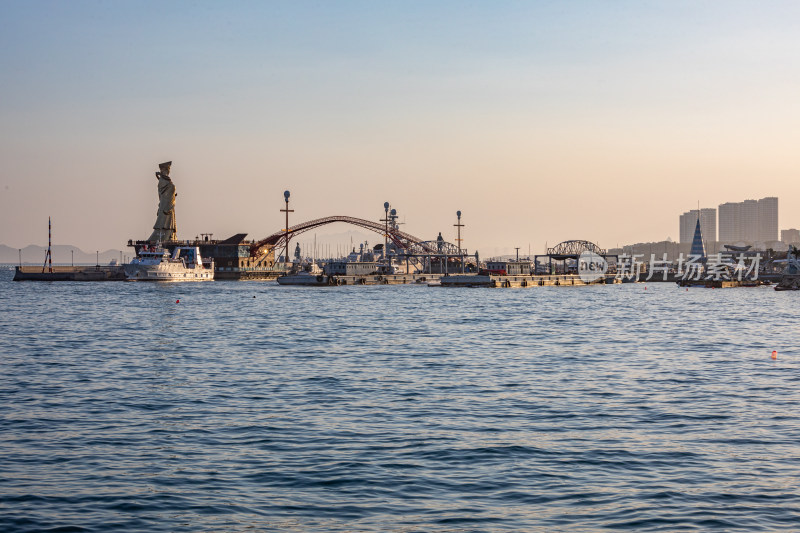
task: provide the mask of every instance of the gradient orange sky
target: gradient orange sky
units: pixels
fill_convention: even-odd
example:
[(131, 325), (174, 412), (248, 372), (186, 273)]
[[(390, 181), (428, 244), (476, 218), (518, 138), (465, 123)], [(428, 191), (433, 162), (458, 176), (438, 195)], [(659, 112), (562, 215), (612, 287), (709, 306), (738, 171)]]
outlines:
[[(91, 249), (123, 248), (128, 238), (147, 238), (155, 221), (157, 163), (170, 159), (178, 193), (176, 214), (180, 239), (209, 231), (222, 238), (242, 231), (257, 239), (282, 228), (283, 190), (292, 190), (293, 223), (335, 214), (380, 220), (385, 200), (398, 210), (409, 234), (432, 239), (440, 232), (453, 242), (456, 210), (463, 211), (464, 245), (485, 255), (511, 252), (515, 246), (536, 251), (566, 239), (589, 239), (604, 247), (678, 237), (678, 215), (692, 208), (767, 196), (780, 197), (780, 228), (800, 227), (800, 103), (800, 4), (793, 2), (317, 2), (148, 2), (124, 3), (11, 1), (0, 4), (0, 243), (15, 247), (47, 243), (47, 216), (53, 216), (55, 242)], [(318, 232), (341, 233), (351, 228), (339, 225)]]

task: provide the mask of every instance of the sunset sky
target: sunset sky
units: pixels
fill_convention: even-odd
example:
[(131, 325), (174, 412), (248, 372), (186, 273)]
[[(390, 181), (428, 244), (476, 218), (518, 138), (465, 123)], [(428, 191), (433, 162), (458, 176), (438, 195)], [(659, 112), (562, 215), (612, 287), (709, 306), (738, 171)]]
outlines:
[[(180, 239), (207, 232), (223, 238), (242, 231), (257, 239), (282, 228), (283, 190), (292, 190), (293, 223), (331, 215), (344, 215), (379, 220), (385, 200), (398, 210), (407, 232), (423, 238), (455, 240), (455, 211), (463, 211), (464, 246), (487, 255), (574, 239), (590, 239), (605, 248), (636, 242), (678, 239), (678, 216), (686, 210), (764, 196), (780, 197), (780, 230), (800, 225), (800, 2), (493, 2), (183, 2), (7, 1), (0, 3), (0, 243), (15, 247), (47, 243), (47, 216), (53, 216), (55, 242), (91, 249), (123, 248), (128, 239), (149, 237), (157, 208), (156, 164), (169, 159), (178, 193), (176, 214)], [(342, 233), (352, 228), (338, 224), (317, 232)]]

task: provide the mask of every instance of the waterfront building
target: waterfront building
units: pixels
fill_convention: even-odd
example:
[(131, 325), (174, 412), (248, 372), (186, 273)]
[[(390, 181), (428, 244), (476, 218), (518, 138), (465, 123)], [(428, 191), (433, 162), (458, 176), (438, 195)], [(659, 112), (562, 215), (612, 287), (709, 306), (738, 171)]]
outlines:
[(788, 229), (784, 230), (781, 230), (781, 242), (788, 244), (793, 244), (800, 243), (800, 230), (796, 229)]
[(531, 275), (531, 264), (530, 260), (491, 261), (491, 260), (486, 262), (486, 269), (488, 272), (500, 275)]
[(698, 211), (697, 209), (686, 212), (679, 216), (679, 243), (692, 243), (696, 223), (699, 217), (703, 235), (706, 240), (716, 241), (717, 231), (717, 210), (714, 208), (703, 208)]

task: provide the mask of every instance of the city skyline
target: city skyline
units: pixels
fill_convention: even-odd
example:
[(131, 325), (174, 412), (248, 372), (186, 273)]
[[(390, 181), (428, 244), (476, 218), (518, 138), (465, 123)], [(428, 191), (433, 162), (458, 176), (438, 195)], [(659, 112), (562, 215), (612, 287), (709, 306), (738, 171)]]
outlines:
[[(88, 250), (124, 248), (126, 241), (150, 235), (157, 206), (155, 171), (159, 162), (173, 160), (172, 176), (178, 191), (176, 214), (179, 239), (210, 232), (222, 238), (242, 232), (257, 240), (282, 228), (282, 191), (291, 189), (294, 223), (335, 214), (380, 220), (385, 200), (397, 209), (408, 233), (432, 239), (440, 232), (453, 243), (455, 212), (462, 210), (464, 247), (492, 254), (519, 247), (537, 250), (568, 239), (587, 239), (605, 248), (642, 241), (676, 240), (674, 213), (746, 198), (781, 197), (780, 229), (800, 227), (797, 146), (800, 108), (792, 105), (800, 88), (800, 6), (791, 2), (669, 3), (478, 4), (440, 3), (373, 4), (364, 2), (219, 5), (205, 2), (103, 4), (80, 2), (6, 2), (0, 9), (0, 62), (4, 92), (0, 107), (0, 243), (16, 248), (45, 242), (47, 217), (52, 215), (55, 241)], [(348, 230), (332, 225), (332, 234)]]

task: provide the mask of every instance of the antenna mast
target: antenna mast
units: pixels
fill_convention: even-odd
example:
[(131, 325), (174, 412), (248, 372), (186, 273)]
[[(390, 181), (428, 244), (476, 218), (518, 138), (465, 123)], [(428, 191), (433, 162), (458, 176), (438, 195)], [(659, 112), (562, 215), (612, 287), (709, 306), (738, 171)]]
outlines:
[(46, 268), (48, 268), (48, 272), (53, 273), (52, 266), (51, 243), (51, 217), (48, 217), (48, 245), (42, 270), (42, 273), (44, 273)]

